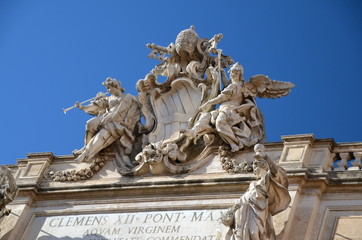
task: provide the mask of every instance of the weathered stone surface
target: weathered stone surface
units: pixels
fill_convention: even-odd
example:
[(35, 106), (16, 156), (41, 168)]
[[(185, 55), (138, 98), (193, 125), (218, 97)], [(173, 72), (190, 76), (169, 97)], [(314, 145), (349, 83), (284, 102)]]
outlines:
[(17, 193), (18, 188), (16, 184), (15, 180), (12, 174), (11, 170), (3, 166), (0, 166), (0, 221), (4, 216), (9, 215), (11, 211), (6, 208), (6, 204), (7, 205), (13, 201)]
[[(248, 189), (249, 184), (256, 179), (252, 173), (228, 173), (222, 168), (222, 164), (217, 155), (211, 161), (193, 172), (177, 175), (149, 175), (128, 177), (122, 176), (115, 170), (112, 158), (107, 158), (102, 169), (91, 178), (86, 180), (58, 182), (44, 177), (48, 170), (63, 171), (70, 169), (82, 169), (88, 166), (86, 162), (78, 164), (74, 161), (74, 156), (55, 156), (50, 153), (29, 154), (27, 159), (21, 159), (17, 165), (9, 166), (19, 187), (18, 196), (6, 207), (12, 211), (0, 224), (0, 239), (16, 240), (21, 239), (31, 239), (28, 234), (39, 234), (39, 228), (46, 227), (45, 222), (64, 217), (89, 216), (108, 216), (131, 213), (143, 215), (149, 213), (156, 214), (189, 212), (224, 211), (235, 203), (240, 196)], [(352, 230), (347, 232), (344, 218), (350, 216), (357, 219), (362, 215), (361, 186), (362, 172), (358, 170), (333, 171), (325, 167), (331, 159), (330, 155), (336, 154), (335, 161), (339, 161), (340, 153), (347, 152), (351, 154), (362, 152), (362, 143), (338, 144), (331, 139), (315, 139), (308, 143), (311, 153), (316, 152), (294, 162), (282, 162), (282, 153), (294, 143), (299, 145), (304, 136), (295, 135), (284, 138), (286, 142), (265, 144), (267, 154), (273, 162), (285, 168), (288, 176), (291, 201), (286, 210), (274, 216), (273, 221), (277, 239), (333, 239), (336, 233), (342, 233), (353, 239)], [(253, 162), (254, 151), (247, 149), (234, 155), (235, 165), (244, 161)], [(75, 231), (63, 231), (66, 236), (74, 236), (75, 239), (80, 238)], [(214, 228), (209, 223), (204, 225), (210, 231)], [(219, 228), (221, 232), (228, 229), (221, 224)], [(30, 167), (39, 163), (41, 168)], [(340, 228), (338, 219), (342, 219)], [(302, 160), (306, 163), (303, 168)]]
[(246, 192), (239, 198), (237, 202), (224, 213), (221, 218), (222, 222), (227, 226), (229, 226), (229, 230), (225, 236), (225, 239), (276, 239), (276, 236), (273, 224), (272, 217), (273, 216), (285, 210), (291, 202), (291, 198), (288, 191), (289, 182), (285, 170), (282, 168), (277, 166), (265, 153), (265, 148), (262, 144), (257, 144), (254, 149), (255, 151), (253, 166), (254, 172), (257, 178), (256, 180), (251, 182)]
[[(155, 67), (145, 77), (136, 83), (138, 94), (137, 98), (125, 93), (119, 82), (109, 77), (104, 83), (111, 96), (99, 92), (86, 107), (78, 102), (73, 106), (64, 110), (65, 112), (76, 107), (96, 117), (87, 122), (84, 148), (73, 152), (78, 163), (93, 161), (92, 165), (82, 170), (69, 169), (65, 172), (52, 172), (47, 176), (56, 181), (84, 180), (93, 177), (103, 167), (96, 163), (104, 156), (114, 159), (116, 170), (123, 176), (130, 176), (150, 174), (155, 175), (182, 174), (192, 172), (208, 164), (218, 157), (224, 159), (224, 169), (233, 172), (251, 171), (248, 167), (230, 163), (240, 151), (249, 148), (260, 142), (265, 142), (264, 120), (260, 110), (256, 104), (256, 98), (279, 98), (289, 94), (294, 85), (289, 82), (275, 81), (264, 75), (255, 75), (245, 82), (243, 77), (244, 69), (240, 63), (236, 63), (228, 56), (222, 54), (222, 50), (217, 47), (222, 38), (223, 34), (216, 34), (210, 39), (200, 38), (192, 25), (190, 28), (180, 32), (175, 41), (166, 47), (154, 44), (146, 44), (152, 51), (148, 57), (163, 61)], [(156, 81), (159, 75), (168, 78), (162, 83)], [(225, 70), (230, 67), (228, 78)], [(140, 121), (143, 115), (145, 122)]]
[[(193, 26), (178, 35), (175, 42), (166, 47), (153, 44), (146, 44), (152, 51), (148, 56), (162, 61), (136, 84), (138, 94), (137, 98), (125, 93), (117, 80), (108, 77), (104, 83), (110, 96), (100, 93), (87, 105), (83, 102), (64, 110), (65, 112), (76, 107), (96, 117), (87, 122), (84, 148), (74, 151), (73, 155), (55, 156), (49, 152), (28, 154), (26, 159), (20, 159), (16, 165), (9, 166), (19, 189), (17, 197), (5, 206), (12, 212), (0, 220), (0, 239), (15, 240), (49, 239), (138, 240), (215, 240), (224, 239), (230, 231), (236, 230), (232, 235), (237, 238), (244, 236), (243, 229), (274, 239), (330, 239), (342, 237), (353, 239), (359, 234), (358, 230), (348, 231), (349, 224), (359, 224), (362, 213), (362, 174), (361, 170), (362, 142), (336, 144), (333, 139), (316, 139), (313, 134), (282, 136), (282, 142), (265, 144), (265, 153), (260, 151), (255, 154), (252, 149), (255, 144), (266, 141), (262, 114), (256, 104), (256, 97), (272, 98), (287, 96), (294, 84), (272, 80), (265, 75), (256, 75), (247, 81), (243, 79), (244, 70), (241, 64), (236, 63), (218, 47), (223, 34), (216, 34), (211, 39), (199, 38)], [(222, 213), (238, 201), (240, 207), (233, 207), (229, 218), (238, 223), (249, 217), (247, 225), (225, 227), (221, 222)], [(257, 221), (254, 214), (240, 210), (251, 209), (252, 201), (260, 217)], [(162, 84), (156, 80), (160, 75), (167, 78)], [(267, 161), (268, 168), (262, 168), (261, 160)], [(273, 195), (284, 196), (273, 202)], [(278, 181), (280, 189), (271, 189)], [(260, 164), (253, 164), (255, 155)], [(225, 69), (231, 66), (228, 77)], [(264, 224), (251, 226), (251, 222)]]
[(69, 238), (92, 239), (118, 239), (122, 237), (130, 239), (144, 240), (173, 239), (202, 239), (217, 240), (219, 235), (225, 234), (226, 228), (221, 225), (219, 221), (221, 210), (181, 210), (177, 211), (171, 211), (116, 213), (90, 214), (84, 215), (46, 216), (36, 217), (25, 233), (28, 239), (47, 239), (47, 237), (55, 237), (59, 239)]

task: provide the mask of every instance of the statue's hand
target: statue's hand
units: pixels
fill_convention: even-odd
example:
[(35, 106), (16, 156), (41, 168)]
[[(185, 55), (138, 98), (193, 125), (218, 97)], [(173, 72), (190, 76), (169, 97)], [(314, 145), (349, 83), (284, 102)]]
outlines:
[(83, 107), (83, 105), (81, 103), (77, 101), (75, 104), (75, 105), (78, 109), (82, 109)]
[(220, 216), (220, 221), (226, 226), (231, 226), (233, 224), (234, 216), (234, 212), (232, 208), (229, 208), (226, 212), (222, 213), (221, 218)]

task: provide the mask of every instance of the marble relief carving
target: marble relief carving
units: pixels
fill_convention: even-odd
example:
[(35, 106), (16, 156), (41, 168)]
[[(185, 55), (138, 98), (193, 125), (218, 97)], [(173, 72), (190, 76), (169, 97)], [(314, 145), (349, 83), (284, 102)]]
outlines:
[(0, 219), (5, 216), (10, 214), (11, 211), (6, 208), (6, 205), (13, 201), (17, 193), (18, 188), (16, 184), (16, 182), (12, 174), (10, 169), (9, 169), (4, 166), (0, 166)]
[[(255, 75), (246, 82), (243, 77), (244, 69), (240, 63), (235, 63), (231, 57), (223, 54), (223, 50), (218, 48), (223, 35), (218, 33), (210, 39), (199, 37), (193, 26), (177, 34), (175, 42), (165, 47), (154, 43), (145, 45), (152, 50), (148, 57), (161, 61), (145, 77), (136, 83), (138, 94), (137, 98), (126, 93), (117, 80), (108, 78), (104, 83), (110, 96), (100, 92), (87, 106), (77, 102), (74, 106), (94, 116), (86, 123), (85, 143), (83, 149), (73, 151), (77, 162), (86, 162), (93, 161), (105, 150), (112, 152), (116, 168), (121, 175), (168, 174), (180, 174), (194, 171), (213, 159), (212, 156), (218, 155), (226, 172), (244, 172), (251, 171), (251, 166), (243, 165), (234, 165), (230, 162), (233, 154), (265, 141), (265, 134), (263, 116), (255, 101), (256, 97), (271, 98), (286, 96), (294, 86), (292, 83), (272, 80), (265, 75)], [(162, 83), (158, 81), (160, 75), (167, 79)]]

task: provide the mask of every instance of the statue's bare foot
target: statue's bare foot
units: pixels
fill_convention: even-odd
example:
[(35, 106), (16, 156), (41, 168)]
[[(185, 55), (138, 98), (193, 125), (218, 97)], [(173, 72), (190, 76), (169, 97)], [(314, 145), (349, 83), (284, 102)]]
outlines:
[(194, 131), (187, 129), (182, 129), (184, 130), (180, 130), (180, 133), (185, 135), (187, 138), (192, 139), (196, 137), (194, 133)]
[(75, 160), (76, 163), (82, 163), (84, 161), (85, 157), (85, 156), (86, 155), (82, 154), (78, 156)]
[(235, 152), (239, 151), (240, 148), (238, 148), (240, 147), (235, 144), (230, 144), (231, 150), (231, 152)]
[(83, 148), (79, 150), (77, 149), (73, 150), (72, 153), (74, 155), (79, 155), (83, 153), (85, 149), (86, 148)]
[(231, 152), (236, 152), (244, 148), (244, 145), (241, 143), (238, 144), (240, 145), (232, 144), (234, 143), (230, 144), (231, 150)]

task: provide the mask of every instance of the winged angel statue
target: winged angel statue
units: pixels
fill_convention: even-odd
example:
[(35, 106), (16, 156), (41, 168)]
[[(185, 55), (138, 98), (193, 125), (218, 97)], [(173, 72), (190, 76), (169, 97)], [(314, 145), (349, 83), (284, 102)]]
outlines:
[[(223, 34), (217, 34), (210, 39), (200, 38), (192, 26), (179, 33), (174, 43), (164, 47), (154, 44), (145, 45), (152, 50), (148, 57), (162, 61), (143, 78), (136, 83), (138, 98), (124, 93), (124, 89), (120, 87), (120, 83), (114, 79), (108, 79), (103, 83), (111, 94), (110, 98), (100, 93), (89, 105), (84, 106), (80, 103), (76, 103), (76, 107), (96, 116), (87, 123), (86, 129), (85, 146), (80, 150), (74, 152), (79, 162), (96, 159), (104, 150), (114, 157), (117, 170), (123, 175), (162, 174), (179, 174), (194, 171), (217, 156), (219, 147), (222, 146), (233, 154), (265, 141), (265, 134), (263, 117), (255, 101), (255, 97), (272, 98), (286, 96), (294, 86), (292, 83), (272, 80), (262, 74), (254, 76), (245, 82), (243, 76), (244, 70), (241, 64), (235, 63), (231, 57), (224, 55), (217, 45), (222, 38)], [(164, 76), (164, 82), (159, 82), (159, 76)], [(229, 79), (225, 72), (228, 67)]]
[[(229, 70), (231, 79), (231, 83), (216, 97), (207, 101), (207, 102), (200, 106), (201, 110), (205, 111), (200, 117), (193, 127), (185, 132), (190, 138), (197, 138), (201, 135), (208, 134), (215, 132), (224, 142), (230, 146), (232, 152), (238, 151), (246, 147), (251, 147), (260, 142), (265, 142), (265, 135), (263, 117), (255, 102), (255, 97), (268, 98), (273, 98), (285, 96), (289, 94), (290, 90), (294, 85), (290, 83), (272, 80), (263, 75), (257, 75), (252, 77), (248, 82), (244, 82), (243, 76), (244, 70), (240, 63), (235, 63)], [(219, 108), (208, 113), (209, 106), (220, 104)]]

